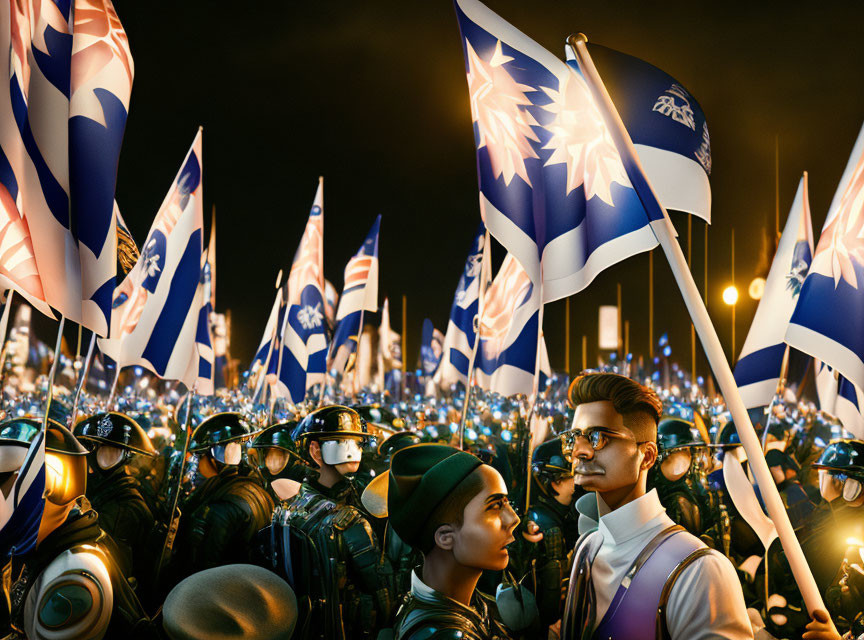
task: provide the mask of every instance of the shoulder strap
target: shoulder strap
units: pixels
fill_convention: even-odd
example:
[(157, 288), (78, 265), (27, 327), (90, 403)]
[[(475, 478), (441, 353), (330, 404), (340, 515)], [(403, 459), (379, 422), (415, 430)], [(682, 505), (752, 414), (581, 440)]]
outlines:
[(670, 636), (667, 623), (666, 609), (671, 592), (677, 579), (684, 570), (697, 559), (706, 556), (712, 551), (709, 547), (697, 549), (688, 555), (673, 571), (668, 578), (663, 588), (658, 606), (657, 625), (657, 632), (656, 637), (659, 639), (670, 640)]

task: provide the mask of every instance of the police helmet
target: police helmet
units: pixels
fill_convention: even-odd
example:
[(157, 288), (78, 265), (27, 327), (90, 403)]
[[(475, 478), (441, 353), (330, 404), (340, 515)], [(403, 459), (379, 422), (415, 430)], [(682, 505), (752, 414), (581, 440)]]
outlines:
[(658, 448), (661, 453), (671, 451), (675, 449), (686, 448), (701, 447), (707, 445), (693, 422), (688, 421), (677, 417), (665, 417), (658, 422), (657, 433), (657, 440)]
[(864, 478), (864, 441), (853, 439), (845, 439), (832, 442), (825, 448), (820, 457), (812, 466), (815, 469), (824, 469), (862, 478)]
[(311, 440), (320, 439), (351, 438), (368, 439), (371, 435), (367, 423), (355, 409), (340, 405), (330, 405), (318, 409), (305, 416), (295, 429), (293, 435), (294, 441), (304, 446)]
[(157, 451), (153, 446), (147, 434), (137, 422), (127, 415), (117, 412), (101, 412), (93, 415), (79, 422), (74, 429), (74, 434), (80, 441), (97, 445), (108, 445), (131, 452), (153, 457), (157, 456)]

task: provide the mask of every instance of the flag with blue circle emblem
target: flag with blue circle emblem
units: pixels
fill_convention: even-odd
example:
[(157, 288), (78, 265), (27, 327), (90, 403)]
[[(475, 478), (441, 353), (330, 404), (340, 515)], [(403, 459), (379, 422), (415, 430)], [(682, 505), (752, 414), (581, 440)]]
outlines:
[(466, 386), (470, 361), (476, 337), (475, 319), (479, 312), (479, 302), (484, 260), (488, 239), (485, 225), (481, 222), (477, 229), (456, 290), (451, 308), (450, 317), (444, 339), (441, 361), (435, 375), (436, 382), (440, 387), (446, 388), (459, 382)]
[(287, 309), (279, 330), (278, 357), (271, 359), (270, 373), (274, 373), (274, 364), (276, 377), (272, 388), (275, 396), (285, 398), (294, 403), (299, 403), (305, 398), (306, 390), (315, 383), (322, 382), (326, 371), (327, 341), (324, 299), (323, 254), (323, 179), (321, 177), (309, 217), (288, 277), (287, 288), (288, 292)]
[(659, 207), (644, 207), (628, 175), (642, 175), (638, 170), (628, 171), (583, 76), (510, 25), (477, 0), (456, 0), (456, 9), (463, 45), (477, 155), (481, 210), (487, 228), (522, 265), (533, 283), (540, 285), (542, 302), (549, 302), (581, 291), (604, 269), (636, 253), (652, 249), (658, 244), (649, 222), (664, 219)]
[(807, 184), (806, 172), (799, 182), (798, 189), (765, 284), (765, 289), (734, 370), (735, 379), (745, 405), (749, 409), (768, 405), (774, 396), (778, 385), (785, 348), (785, 334), (812, 259), (813, 239)]
[(162, 378), (182, 381), (190, 388), (194, 387), (199, 375), (199, 345), (210, 346), (208, 334), (200, 330), (202, 315), (209, 299), (205, 300), (206, 275), (204, 271), (203, 236), (202, 135), (200, 128), (187, 155), (155, 218), (136, 265), (115, 291), (110, 338), (98, 341), (101, 350), (122, 366), (141, 365)]
[(862, 127), (831, 205), (808, 272), (803, 284), (785, 336), (788, 344), (824, 362), (857, 387), (864, 388), (864, 132)]
[(359, 335), (362, 330), (361, 321), (364, 311), (375, 313), (378, 308), (378, 241), (381, 216), (378, 215), (363, 244), (355, 255), (348, 261), (344, 273), (344, 284), (336, 315), (336, 328), (330, 350), (333, 355), (332, 367), (339, 371), (348, 371), (352, 369), (356, 355)]

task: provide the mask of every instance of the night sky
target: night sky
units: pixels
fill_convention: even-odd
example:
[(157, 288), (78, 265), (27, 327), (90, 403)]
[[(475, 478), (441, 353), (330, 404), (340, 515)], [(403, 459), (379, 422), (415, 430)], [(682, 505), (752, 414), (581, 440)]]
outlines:
[[(261, 335), (272, 302), (275, 277), (280, 268), (287, 271), (306, 221), (319, 174), (325, 177), (325, 275), (341, 290), (344, 264), (358, 248), (376, 215), (381, 212), (381, 297), (390, 296), (393, 329), (400, 331), (401, 295), (408, 294), (408, 363), (415, 363), (424, 316), (444, 332), (453, 295), (479, 216), (474, 146), (461, 47), (453, 7), (447, 0), (426, 1), (232, 3), (189, 1), (161, 4), (116, 0), (116, 8), (128, 34), (135, 63), (135, 80), (117, 187), (118, 204), (136, 240), (141, 243), (199, 125), (204, 127), (204, 194), (207, 226), (212, 204), (217, 210), (217, 309), (234, 314), (233, 353), (246, 365)], [(745, 291), (773, 234), (775, 203), (775, 136), (779, 136), (781, 228), (803, 170), (810, 171), (810, 201), (817, 235), (864, 116), (864, 49), (861, 45), (864, 3), (776, 3), (588, 2), (489, 0), (491, 9), (562, 58), (564, 37), (581, 30), (593, 41), (649, 61), (678, 79), (699, 100), (708, 118), (713, 154), (713, 224), (709, 231), (709, 310), (728, 349), (731, 317), (719, 294), (730, 278), (730, 233), (736, 231), (736, 283)], [(648, 351), (647, 255), (639, 255), (609, 270), (571, 301), (573, 368), (581, 359), (581, 335), (589, 335), (589, 363), (596, 357), (597, 305), (615, 303), (615, 282), (623, 283), (624, 317), (631, 321), (631, 351)], [(689, 364), (689, 321), (662, 254), (655, 253), (656, 337), (668, 330), (674, 354)], [(546, 306), (545, 329), (552, 367), (564, 366), (564, 301)], [(704, 223), (694, 219), (694, 273), (703, 288)], [(740, 350), (756, 305), (745, 295), (738, 307), (737, 346)], [(672, 214), (686, 252), (687, 217)]]

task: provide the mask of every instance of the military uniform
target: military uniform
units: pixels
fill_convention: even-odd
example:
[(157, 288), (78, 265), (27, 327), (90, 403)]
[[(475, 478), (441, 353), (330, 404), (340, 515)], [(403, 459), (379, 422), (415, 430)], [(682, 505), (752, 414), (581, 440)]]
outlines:
[[(670, 518), (695, 536), (699, 536), (707, 529), (708, 513), (708, 505), (698, 488), (699, 480), (695, 476), (692, 455), (695, 449), (707, 446), (693, 423), (675, 417), (661, 419), (658, 425), (658, 461), (649, 471), (647, 485), (649, 489), (656, 487), (660, 501)], [(671, 479), (664, 474), (663, 463), (669, 456), (678, 451), (687, 451), (691, 456), (691, 465), (683, 476)]]
[[(189, 448), (191, 452), (212, 457), (218, 473), (207, 479), (194, 490), (182, 507), (175, 554), (175, 571), (182, 577), (201, 570), (221, 565), (248, 562), (253, 549), (252, 542), (259, 530), (265, 527), (270, 521), (275, 503), (260, 478), (241, 466), (239, 443), (251, 435), (251, 428), (243, 417), (235, 413), (222, 413), (209, 417), (196, 428)], [(224, 458), (232, 445), (237, 445), (237, 459)]]
[[(322, 639), (375, 638), (378, 630), (390, 624), (394, 605), (392, 569), (379, 544), (379, 540), (368, 520), (352, 481), (344, 476), (329, 488), (321, 483), (315, 471), (310, 471), (297, 496), (280, 504), (275, 510), (267, 544), (270, 567), (286, 579), (297, 593), (300, 616), (295, 636), (301, 640)], [(369, 433), (365, 422), (356, 412), (347, 407), (331, 406), (314, 411), (299, 424), (294, 435), (304, 452), (311, 440), (325, 441), (367, 438)]]
[(22, 556), (15, 556), (3, 572), (3, 582), (9, 605), (12, 632), (7, 639), (53, 640), (85, 638), (153, 638), (155, 630), (116, 560), (116, 549), (110, 539), (100, 528), (97, 514), (83, 505), (80, 509), (74, 509), (64, 523), (45, 538), (33, 552)]
[[(118, 552), (111, 538), (100, 529), (97, 515), (83, 496), (86, 483), (86, 450), (65, 427), (50, 420), (45, 435), (45, 451), (55, 459), (47, 468), (44, 507), (40, 511), (30, 500), (29, 488), (13, 514), (15, 539), (8, 539), (8, 527), (4, 528), (4, 552), (11, 556), (3, 571), (3, 587), (10, 617), (10, 639), (59, 640), (86, 638), (152, 638), (156, 632), (117, 561)], [(36, 512), (41, 516), (20, 521), (14, 517), (23, 508), (28, 516)], [(60, 513), (66, 517), (50, 530), (42, 531)], [(30, 486), (41, 492), (41, 486), (34, 483)], [(39, 530), (44, 537), (40, 541), (36, 535)], [(0, 433), (8, 432), (9, 422), (6, 429), (0, 428)]]
[[(90, 467), (86, 495), (90, 503), (99, 515), (99, 526), (111, 536), (116, 543), (121, 554), (121, 565), (127, 575), (146, 580), (151, 576), (154, 558), (152, 550), (157, 542), (151, 538), (155, 522), (154, 515), (142, 495), (140, 482), (129, 473), (127, 465), (133, 455), (152, 457), (157, 453), (143, 429), (127, 416), (114, 412), (93, 415), (77, 424), (74, 431), (75, 435), (90, 451), (88, 462)], [(103, 446), (110, 446), (124, 452), (113, 468), (103, 469), (97, 459), (98, 448)]]
[(509, 631), (495, 618), (496, 609), (494, 600), (478, 591), (474, 591), (470, 608), (428, 587), (413, 573), (412, 578), (412, 587), (406, 602), (399, 610), (395, 633), (396, 640), (506, 640), (511, 637)]
[(518, 548), (524, 551), (510, 565), (519, 565), (519, 573), (529, 576), (523, 582), (535, 596), (542, 626), (550, 626), (561, 618), (563, 603), (569, 571), (569, 554), (579, 537), (578, 524), (578, 515), (572, 505), (561, 504), (552, 494), (551, 481), (571, 477), (571, 465), (563, 458), (560, 439), (556, 438), (537, 446), (532, 457), (532, 472), (533, 476), (532, 503), (528, 511), (526, 520), (535, 522), (544, 538), (538, 543), (534, 544), (521, 541)]

